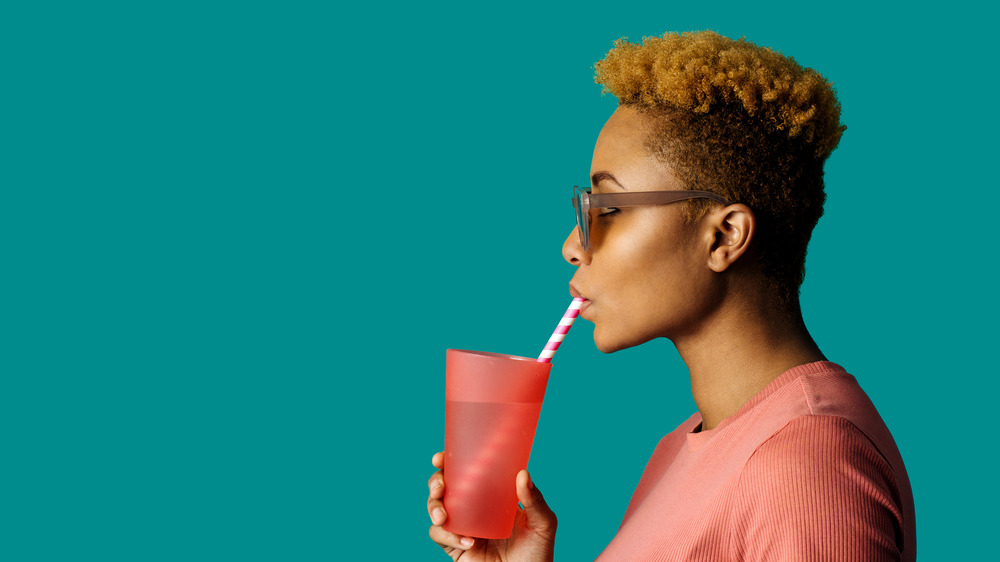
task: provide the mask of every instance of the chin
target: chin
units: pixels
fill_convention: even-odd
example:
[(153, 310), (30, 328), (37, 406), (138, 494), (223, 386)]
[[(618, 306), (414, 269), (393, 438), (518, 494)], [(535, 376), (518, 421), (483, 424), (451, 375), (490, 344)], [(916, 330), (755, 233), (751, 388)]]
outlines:
[(595, 344), (599, 351), (608, 354), (624, 349), (637, 346), (650, 340), (652, 338), (640, 339), (623, 337), (617, 334), (605, 334), (597, 327), (594, 332), (594, 338)]

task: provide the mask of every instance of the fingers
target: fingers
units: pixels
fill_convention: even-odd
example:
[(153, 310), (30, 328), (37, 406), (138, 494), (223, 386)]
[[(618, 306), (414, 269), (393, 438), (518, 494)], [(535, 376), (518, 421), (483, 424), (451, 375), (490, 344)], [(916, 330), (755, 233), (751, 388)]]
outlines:
[(440, 526), (446, 521), (447, 515), (444, 509), (442, 500), (444, 493), (444, 483), (443, 472), (439, 470), (432, 475), (428, 481), (429, 496), (427, 506), (429, 515), (433, 524)]
[(429, 534), (430, 538), (446, 550), (450, 548), (464, 550), (471, 549), (475, 544), (475, 540), (470, 537), (466, 537), (454, 534), (447, 531), (440, 526), (435, 525), (430, 527)]
[[(429, 530), (429, 537), (447, 551), (451, 549), (470, 550), (475, 544), (475, 540), (470, 537), (460, 536), (445, 530), (442, 526), (447, 519), (447, 515), (444, 509), (442, 500), (444, 493), (444, 480), (442, 470), (437, 470), (428, 481), (429, 494), (428, 501), (428, 513), (433, 524)], [(438, 452), (432, 458), (432, 465), (439, 469), (443, 469), (444, 461), (444, 452)]]
[[(442, 471), (438, 470), (429, 478), (428, 483), (429, 494), (428, 501), (428, 513), (432, 521), (436, 525), (441, 525), (446, 519), (446, 517), (441, 500), (444, 494), (444, 480)], [(443, 462), (443, 453), (436, 453), (431, 462), (440, 469)]]
[(428, 481), (429, 497), (438, 499), (443, 497), (444, 491), (444, 481), (442, 472), (438, 471), (432, 475)]
[(430, 538), (443, 548), (447, 549), (452, 548), (464, 550), (468, 550), (474, 546), (475, 542), (473, 538), (461, 536), (447, 531), (442, 527), (443, 523), (447, 520), (447, 515), (440, 500), (431, 498), (428, 502), (428, 511), (433, 524), (430, 528), (429, 533)]
[(442, 500), (444, 492), (444, 484), (442, 475), (439, 470), (428, 480), (429, 491), (428, 504), (427, 502), (428, 513), (434, 525), (441, 525), (447, 520), (447, 515), (444, 510)]
[(516, 487), (518, 499), (524, 508), (527, 526), (545, 535), (554, 536), (557, 525), (557, 518), (553, 511), (549, 508), (541, 493), (533, 483), (527, 470), (523, 470), (518, 473), (516, 480)]
[(434, 525), (443, 525), (447, 519), (447, 515), (440, 500), (428, 499), (428, 511), (431, 521)]

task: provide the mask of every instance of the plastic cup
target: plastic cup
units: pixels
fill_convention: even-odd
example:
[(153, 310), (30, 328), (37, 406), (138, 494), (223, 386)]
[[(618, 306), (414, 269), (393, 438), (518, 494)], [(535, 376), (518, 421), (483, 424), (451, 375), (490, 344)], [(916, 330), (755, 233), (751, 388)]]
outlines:
[(509, 538), (512, 533), (514, 518), (518, 508), (515, 479), (518, 472), (527, 466), (551, 365), (528, 358), (491, 353), (448, 349), (446, 365), (446, 414), (444, 474), (446, 483), (443, 501), (447, 516), (444, 528), (455, 534), (483, 538)]

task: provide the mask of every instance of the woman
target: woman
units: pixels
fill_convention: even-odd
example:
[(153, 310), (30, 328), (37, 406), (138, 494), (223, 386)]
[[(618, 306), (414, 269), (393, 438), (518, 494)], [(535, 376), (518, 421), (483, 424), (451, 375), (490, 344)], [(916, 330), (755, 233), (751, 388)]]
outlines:
[[(595, 323), (594, 340), (600, 351), (613, 352), (663, 336), (672, 340), (688, 368), (698, 412), (659, 442), (641, 478), (619, 530), (598, 560), (914, 560), (916, 545), (913, 500), (905, 468), (890, 433), (854, 378), (824, 356), (804, 326), (798, 299), (808, 241), (824, 205), (823, 164), (841, 137), (840, 109), (831, 86), (820, 75), (771, 50), (707, 32), (649, 37), (641, 46), (620, 41), (596, 67), (596, 80), (620, 102), (597, 139), (591, 170), (591, 194), (577, 194), (578, 224), (563, 246), (564, 258), (577, 267), (569, 292), (587, 299), (580, 316)], [(511, 538), (497, 541), (456, 536), (442, 529), (444, 476), (439, 470), (429, 481), (430, 536), (456, 560), (552, 560), (557, 520), (524, 470), (516, 477), (517, 494), (523, 506)], [(441, 453), (432, 460), (441, 469)]]

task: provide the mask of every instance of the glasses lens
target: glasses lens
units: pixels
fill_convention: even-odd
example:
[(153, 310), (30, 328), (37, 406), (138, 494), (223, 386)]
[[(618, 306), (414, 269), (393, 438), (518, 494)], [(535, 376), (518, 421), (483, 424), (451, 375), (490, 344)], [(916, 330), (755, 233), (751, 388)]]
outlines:
[(577, 222), (581, 245), (585, 251), (589, 251), (589, 232), (590, 220), (589, 207), (586, 203), (585, 198), (586, 192), (580, 188), (576, 188), (574, 202), (577, 218)]

